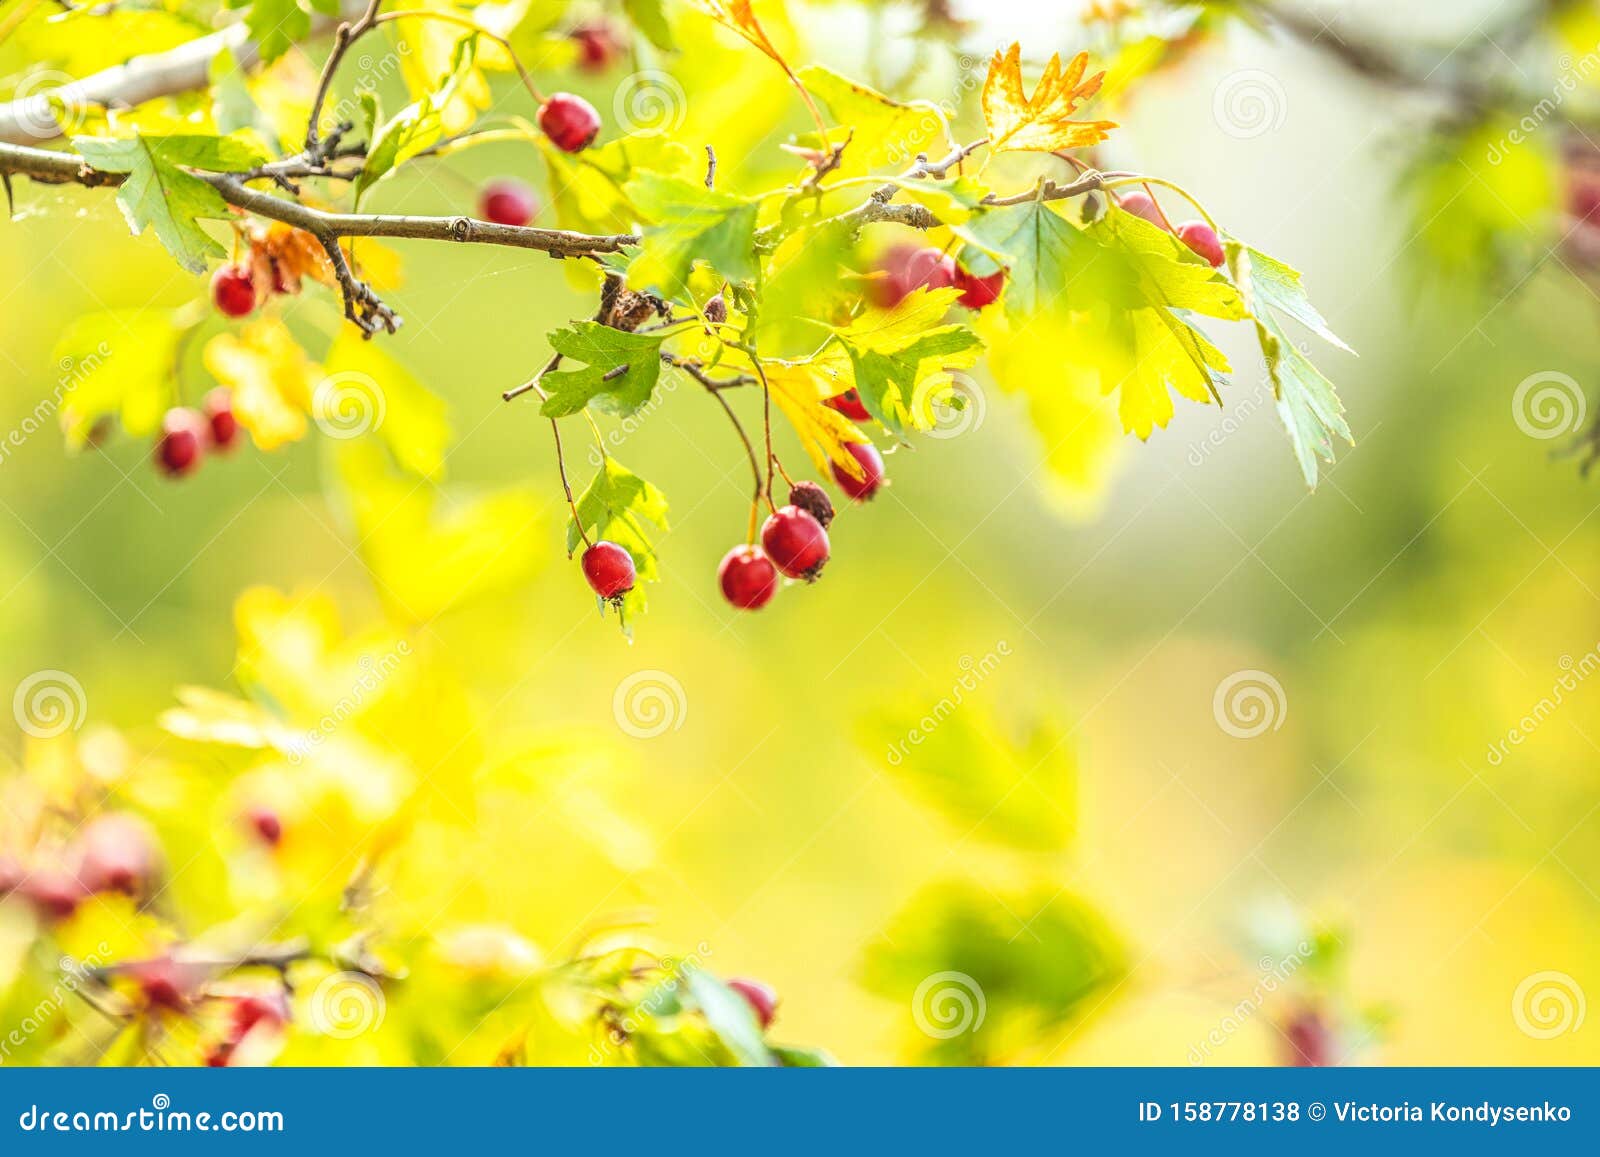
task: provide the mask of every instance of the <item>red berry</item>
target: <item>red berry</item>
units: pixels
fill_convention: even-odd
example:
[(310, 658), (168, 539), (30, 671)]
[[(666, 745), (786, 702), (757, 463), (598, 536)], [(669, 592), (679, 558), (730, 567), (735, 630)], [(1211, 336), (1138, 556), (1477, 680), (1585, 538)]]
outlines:
[(793, 504), (779, 509), (766, 520), (761, 533), (762, 545), (769, 559), (787, 577), (815, 581), (829, 557), (830, 546), (827, 532), (812, 514)]
[(155, 837), (142, 821), (123, 813), (111, 813), (95, 819), (84, 828), (79, 840), (80, 856), (78, 874), (81, 885), (88, 892), (118, 892), (129, 895), (138, 895), (148, 891), (156, 872), (160, 857)]
[(633, 589), (636, 579), (636, 568), (630, 552), (619, 545), (608, 541), (600, 541), (589, 547), (581, 557), (581, 568), (590, 587), (602, 599), (616, 602)]
[(126, 974), (138, 985), (146, 1003), (151, 1007), (181, 1013), (188, 1011), (190, 994), (199, 978), (195, 969), (178, 964), (170, 955), (134, 962), (126, 967)]
[(791, 487), (789, 495), (789, 504), (807, 512), (826, 530), (831, 524), (835, 516), (834, 507), (825, 490), (815, 482), (801, 481)]
[(239, 425), (233, 410), (231, 390), (219, 386), (208, 393), (203, 402), (203, 410), (209, 421), (210, 444), (218, 451), (228, 451), (235, 444), (239, 431)]
[(751, 610), (760, 609), (772, 599), (778, 588), (778, 576), (776, 568), (759, 547), (744, 545), (733, 549), (721, 560), (718, 572), (719, 583), (725, 599), (736, 608)]
[(846, 443), (846, 449), (864, 470), (864, 476), (859, 479), (852, 477), (836, 463), (831, 464), (835, 481), (847, 496), (858, 501), (865, 501), (871, 499), (884, 482), (884, 462), (876, 449), (869, 443)]
[(248, 315), (255, 309), (257, 303), (255, 286), (250, 271), (242, 265), (225, 265), (217, 270), (213, 277), (211, 286), (214, 303), (220, 312), (227, 316), (236, 318)]
[(233, 1046), (225, 1042), (220, 1042), (215, 1047), (204, 1054), (204, 1064), (208, 1067), (229, 1067)]
[(21, 885), (20, 890), (34, 905), (41, 915), (55, 919), (65, 919), (73, 914), (85, 893), (76, 875), (58, 867), (49, 867), (34, 870)]
[(958, 266), (955, 273), (954, 285), (963, 291), (958, 303), (975, 310), (981, 309), (995, 302), (999, 297), (1006, 278), (1006, 272), (1003, 268), (985, 277), (979, 277)]
[(199, 465), (210, 436), (210, 423), (201, 413), (191, 408), (181, 407), (169, 410), (163, 420), (162, 433), (157, 443), (155, 454), (158, 467), (170, 477), (181, 477), (191, 472)]
[(572, 31), (571, 36), (579, 51), (578, 66), (584, 71), (592, 73), (604, 72), (616, 62), (620, 55), (621, 47), (610, 25), (601, 23), (582, 26)]
[(528, 225), (538, 213), (538, 205), (532, 190), (518, 180), (502, 179), (490, 183), (484, 188), (480, 197), (480, 215), (486, 220), (496, 224), (519, 227)]
[(1325, 1067), (1335, 1064), (1335, 1034), (1315, 1009), (1304, 1008), (1295, 1012), (1281, 1028), (1285, 1046), (1281, 1051), (1282, 1064), (1291, 1067)]
[(938, 289), (955, 285), (956, 269), (954, 260), (937, 248), (897, 245), (886, 251), (879, 263), (880, 277), (870, 282), (870, 290), (875, 303), (891, 309), (918, 288)]
[(568, 153), (577, 153), (589, 146), (598, 135), (601, 125), (599, 114), (591, 104), (579, 96), (568, 93), (556, 93), (545, 101), (538, 113), (538, 122), (541, 129), (558, 148)]
[(233, 999), (228, 1030), (228, 1040), (236, 1043), (259, 1024), (280, 1025), (288, 1021), (290, 1012), (286, 996), (281, 986), (268, 991), (243, 995)]
[(769, 1028), (775, 1018), (778, 999), (776, 992), (769, 986), (759, 981), (744, 979), (730, 979), (727, 983), (727, 987), (740, 994), (749, 1004), (763, 1030)]
[(1122, 210), (1139, 217), (1164, 230), (1168, 228), (1168, 224), (1154, 199), (1148, 194), (1138, 190), (1120, 197), (1119, 205)]
[(1219, 267), (1225, 262), (1225, 251), (1215, 231), (1208, 225), (1200, 221), (1189, 221), (1177, 227), (1177, 236), (1194, 252), (1214, 267)]
[(825, 404), (843, 415), (856, 421), (870, 420), (871, 415), (862, 402), (856, 389), (852, 387), (842, 393), (826, 399)]
[(275, 811), (262, 805), (247, 809), (244, 819), (258, 838), (270, 846), (275, 847), (281, 842), (283, 831), (281, 819)]

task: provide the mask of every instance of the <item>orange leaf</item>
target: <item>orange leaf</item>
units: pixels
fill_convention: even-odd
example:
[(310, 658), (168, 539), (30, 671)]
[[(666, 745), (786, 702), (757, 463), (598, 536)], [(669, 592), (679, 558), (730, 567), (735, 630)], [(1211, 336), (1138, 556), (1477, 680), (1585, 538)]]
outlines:
[(1117, 125), (1107, 121), (1074, 121), (1069, 118), (1079, 107), (1098, 92), (1105, 75), (1103, 71), (1085, 79), (1089, 54), (1080, 52), (1063, 71), (1059, 55), (1053, 55), (1031, 99), (1025, 95), (1021, 77), (1020, 44), (1013, 44), (1008, 51), (995, 53), (982, 94), (982, 105), (989, 132), (989, 147), (995, 151), (1053, 151), (1097, 144)]
[(788, 66), (771, 42), (754, 13), (752, 0), (694, 0), (695, 5), (714, 19), (743, 37), (788, 71)]

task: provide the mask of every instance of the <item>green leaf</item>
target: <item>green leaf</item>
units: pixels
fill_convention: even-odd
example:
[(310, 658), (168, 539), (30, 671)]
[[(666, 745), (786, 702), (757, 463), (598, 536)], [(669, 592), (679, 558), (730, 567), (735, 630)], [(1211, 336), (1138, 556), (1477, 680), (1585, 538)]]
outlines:
[(1034, 851), (1059, 852), (1069, 847), (1077, 829), (1077, 763), (1074, 749), (1061, 729), (1043, 717), (1014, 732), (977, 705), (965, 702), (964, 690), (973, 691), (1010, 650), (1002, 644), (1002, 655), (991, 652), (978, 661), (964, 659), (964, 675), (941, 697), (937, 692), (902, 709), (884, 711), (864, 725), (861, 740), (866, 755), (881, 760), (918, 799), (945, 814), (959, 837), (976, 836), (998, 844)]
[(667, 52), (677, 51), (663, 8), (663, 0), (623, 0), (622, 8), (630, 23), (656, 47)]
[(910, 1051), (945, 1064), (981, 1065), (1013, 1059), (999, 1051), (1023, 1042), (1059, 1039), (1060, 1030), (1104, 1009), (1129, 968), (1124, 947), (1103, 918), (1084, 900), (1052, 883), (1031, 891), (1002, 893), (960, 881), (932, 885), (916, 896), (867, 953), (863, 980), (869, 989), (911, 1010)]
[[(475, 74), (475, 38), (467, 37), (457, 44), (452, 55), (450, 71), (436, 91), (426, 94), (403, 108), (374, 132), (362, 169), (353, 184), (353, 194), (357, 203), (368, 189), (399, 166), (439, 142), (445, 132), (445, 113), (461, 85)], [(377, 98), (363, 93), (361, 100), (364, 117), (369, 121), (376, 118)]]
[(742, 1067), (771, 1067), (775, 1061), (764, 1040), (762, 1032), (748, 1001), (713, 975), (699, 968), (684, 968), (683, 974), (688, 986), (690, 996), (714, 1032)]
[(1319, 479), (1318, 458), (1331, 463), (1334, 459), (1334, 437), (1353, 443), (1342, 405), (1332, 384), (1286, 334), (1278, 315), (1290, 316), (1336, 347), (1353, 353), (1349, 346), (1336, 336), (1304, 292), (1300, 272), (1230, 237), (1226, 241), (1229, 265), (1255, 321), (1258, 339), (1273, 385), (1278, 411), (1290, 436), (1294, 452), (1308, 487), (1314, 490)]
[(918, 386), (943, 370), (971, 367), (981, 353), (982, 341), (967, 326), (938, 324), (961, 293), (954, 289), (918, 289), (891, 310), (870, 310), (846, 326), (833, 329), (834, 337), (847, 352), (853, 367), (856, 389), (868, 411), (892, 433), (902, 436), (917, 424), (911, 413)]
[(1242, 287), (1253, 315), (1258, 315), (1262, 306), (1290, 316), (1336, 347), (1350, 353), (1355, 351), (1335, 334), (1317, 309), (1312, 305), (1304, 288), (1300, 272), (1260, 251), (1231, 237), (1227, 239), (1231, 267), (1237, 280)]
[(228, 206), (215, 189), (180, 166), (219, 172), (247, 170), (267, 160), (260, 150), (236, 137), (186, 136), (111, 138), (76, 137), (73, 148), (97, 171), (128, 174), (117, 193), (117, 202), (135, 235), (150, 227), (179, 264), (192, 272), (203, 272), (207, 257), (223, 252), (221, 247), (196, 223), (199, 218), (221, 219), (229, 216)]
[(158, 311), (120, 311), (84, 314), (73, 321), (58, 341), (53, 354), (62, 368), (60, 414), (69, 447), (82, 447), (100, 417), (117, 416), (126, 432), (138, 438), (153, 434), (171, 400), (180, 337), (186, 332), (171, 313)]
[(250, 36), (257, 44), (262, 61), (268, 63), (283, 55), (293, 45), (308, 36), (311, 28), (311, 15), (294, 0), (254, 0), (245, 22)]
[(584, 538), (579, 529), (579, 522), (592, 540), (609, 540), (628, 550), (634, 561), (639, 582), (624, 600), (623, 612), (631, 613), (644, 610), (643, 583), (660, 579), (657, 557), (646, 528), (652, 524), (662, 530), (668, 529), (666, 499), (654, 486), (631, 472), (614, 459), (607, 457), (593, 480), (576, 502), (577, 519), (568, 521), (566, 544), (569, 555), (576, 551)]
[[(986, 211), (969, 223), (963, 234), (983, 250), (997, 251), (1010, 260), (1005, 290), (1005, 308), (1009, 317), (1024, 319), (1063, 304), (1075, 270), (1094, 260), (1095, 244), (1044, 201), (1035, 200), (1021, 205)], [(984, 276), (993, 271), (964, 253), (962, 262), (977, 275)]]
[(821, 1067), (838, 1067), (838, 1061), (824, 1049), (794, 1046), (774, 1045), (768, 1049), (780, 1066), (790, 1068)]
[(333, 381), (341, 391), (369, 382), (377, 397), (372, 413), (382, 413), (382, 420), (373, 431), (386, 442), (397, 463), (406, 470), (434, 481), (443, 475), (444, 454), (453, 436), (444, 401), (425, 387), (377, 343), (364, 340), (352, 327), (343, 327), (324, 360), (325, 381)]
[(685, 290), (692, 265), (700, 259), (730, 281), (752, 281), (759, 272), (753, 245), (758, 211), (757, 202), (708, 188), (704, 184), (651, 172), (638, 172), (625, 188), (628, 197), (647, 221), (640, 250), (629, 267), (629, 283), (639, 288), (652, 287), (674, 296)]
[(592, 401), (607, 410), (627, 417), (648, 402), (660, 375), (662, 336), (626, 332), (592, 321), (581, 321), (550, 336), (551, 347), (568, 359), (584, 363), (583, 369), (557, 371), (545, 375), (542, 382), (548, 396), (540, 408), (542, 416), (555, 418), (577, 413)]

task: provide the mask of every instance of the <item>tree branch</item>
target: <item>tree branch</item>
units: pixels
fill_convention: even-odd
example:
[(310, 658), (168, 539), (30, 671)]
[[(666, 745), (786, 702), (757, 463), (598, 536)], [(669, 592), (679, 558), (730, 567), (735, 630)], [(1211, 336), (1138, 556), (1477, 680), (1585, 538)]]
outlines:
[[(73, 107), (126, 108), (159, 98), (204, 89), (208, 83), (212, 61), (224, 51), (230, 51), (241, 68), (249, 71), (260, 63), (259, 49), (242, 20), (224, 29), (155, 54), (135, 58), (82, 79), (0, 105), (0, 142), (19, 144), (41, 144), (59, 138), (65, 131), (54, 111), (57, 106)], [(346, 19), (357, 19), (368, 0), (341, 0), (341, 16)], [(338, 17), (316, 16), (312, 34), (325, 34), (337, 25)]]

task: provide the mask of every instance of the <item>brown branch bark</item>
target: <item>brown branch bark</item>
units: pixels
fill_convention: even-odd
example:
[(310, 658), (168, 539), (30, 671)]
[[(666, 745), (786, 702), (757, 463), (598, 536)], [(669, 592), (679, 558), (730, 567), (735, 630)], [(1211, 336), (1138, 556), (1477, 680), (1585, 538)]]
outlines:
[[(249, 71), (260, 63), (259, 49), (241, 20), (223, 29), (177, 46), (165, 52), (142, 56), (73, 82), (0, 105), (0, 142), (19, 144), (43, 144), (60, 137), (63, 130), (52, 105), (126, 108), (163, 97), (202, 89), (207, 85), (212, 61), (225, 50), (231, 51), (240, 66)], [(341, 19), (358, 19), (367, 0), (341, 0), (341, 18), (317, 16), (312, 34), (323, 35), (334, 29)]]

